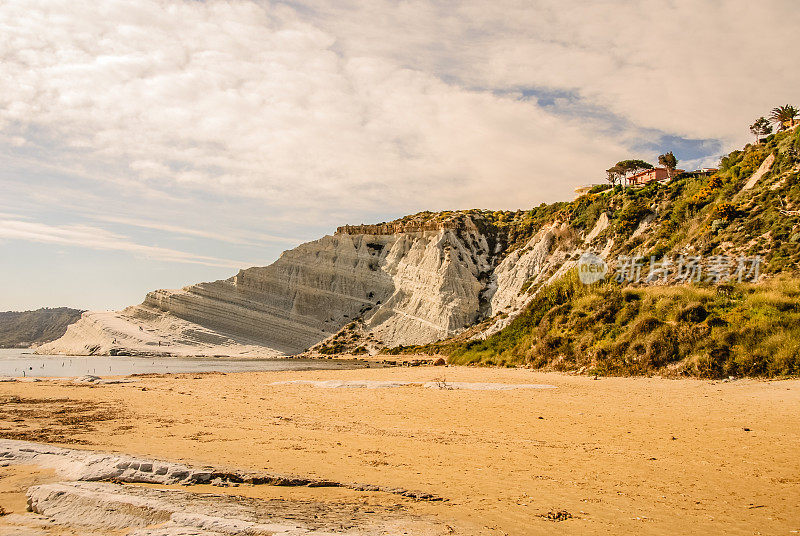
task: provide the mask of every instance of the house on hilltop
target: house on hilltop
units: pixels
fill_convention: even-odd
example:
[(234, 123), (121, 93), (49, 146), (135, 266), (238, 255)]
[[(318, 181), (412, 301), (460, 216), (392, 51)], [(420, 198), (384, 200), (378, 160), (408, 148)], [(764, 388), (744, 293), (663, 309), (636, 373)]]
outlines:
[(653, 181), (666, 182), (672, 177), (685, 170), (678, 169), (672, 170), (672, 174), (667, 168), (661, 167), (656, 167), (642, 171), (628, 178), (628, 184), (631, 186), (643, 186)]

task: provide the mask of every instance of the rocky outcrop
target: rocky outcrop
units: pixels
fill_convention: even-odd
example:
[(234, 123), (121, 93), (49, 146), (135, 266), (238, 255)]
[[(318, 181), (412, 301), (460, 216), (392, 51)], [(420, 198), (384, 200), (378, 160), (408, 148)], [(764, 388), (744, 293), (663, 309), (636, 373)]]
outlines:
[(178, 290), (158, 290), (149, 293), (142, 304), (117, 312), (88, 312), (58, 340), (38, 348), (40, 353), (135, 355), (139, 354), (192, 355), (273, 356), (298, 353), (330, 337), (355, 320), (378, 346), (419, 344), (449, 337), (487, 317), (517, 309), (525, 303), (525, 287), (552, 268), (551, 247), (561, 223), (548, 225), (535, 235), (526, 246), (504, 257), (504, 243), (486, 226), (464, 217), (442, 221), (416, 221), (370, 226), (343, 227), (336, 233), (285, 252), (273, 265), (243, 270), (230, 279), (194, 285)]
[(27, 441), (0, 439), (0, 464), (31, 465), (51, 469), (61, 478), (78, 481), (93, 482), (105, 481), (167, 485), (186, 485), (209, 484), (220, 486), (239, 484), (287, 486), (330, 487), (346, 488), (361, 491), (381, 491), (419, 500), (437, 501), (442, 499), (427, 493), (399, 488), (386, 488), (369, 484), (338, 482), (316, 478), (265, 472), (254, 472), (210, 466), (198, 466), (127, 455), (65, 448)]
[(775, 154), (771, 154), (767, 156), (759, 167), (748, 180), (745, 184), (742, 189), (743, 191), (750, 190), (755, 187), (759, 180), (770, 170), (772, 166), (775, 161)]
[(405, 533), (437, 535), (452, 534), (452, 530), (446, 525), (405, 512), (380, 506), (371, 506), (367, 512), (357, 503), (332, 504), (328, 501), (297, 501), (289, 500), (267, 501), (232, 495), (199, 493), (172, 489), (155, 489), (102, 482), (59, 482), (31, 487), (27, 492), (30, 512), (46, 517), (54, 526), (91, 534), (124, 533), (133, 536), (226, 536), (244, 535), (259, 536), (331, 536), (343, 534), (370, 536)]
[(39, 346), (36, 351), (41, 354), (103, 355), (219, 356), (264, 357), (278, 357), (280, 352), (257, 341), (235, 333), (229, 333), (185, 320), (167, 311), (153, 308), (144, 304), (115, 312), (85, 312), (79, 321), (69, 327), (64, 335), (58, 340)]
[(523, 247), (510, 253), (499, 265), (494, 272), (493, 277), (495, 289), (490, 301), (490, 314), (492, 321), (485, 327), (472, 336), (473, 339), (484, 339), (509, 325), (524, 309), (536, 295), (538, 291), (576, 265), (576, 259), (584, 251), (576, 248), (577, 237), (566, 223), (556, 222), (546, 226), (532, 237)]
[[(56, 479), (66, 480), (31, 486), (27, 491), (28, 515), (15, 514), (1, 523), (13, 531), (7, 534), (130, 534), (136, 536), (162, 536), (283, 535), (287, 536), (348, 534), (373, 535), (399, 533), (452, 534), (450, 527), (407, 512), (404, 508), (372, 506), (365, 512), (361, 497), (351, 502), (340, 502), (284, 499), (276, 500), (251, 499), (235, 493), (195, 493), (192, 487), (197, 484), (209, 484), (222, 488), (265, 485), (350, 488), (361, 492), (390, 493), (414, 500), (442, 500), (429, 494), (365, 484), (344, 484), (318, 479), (193, 466), (132, 456), (63, 448), (22, 441), (0, 440), (0, 466), (16, 465), (54, 470)], [(162, 488), (174, 484), (182, 484), (186, 490)], [(131, 484), (150, 484), (145, 487)]]
[(338, 235), (344, 234), (353, 235), (365, 234), (366, 235), (388, 235), (401, 233), (446, 230), (463, 230), (467, 228), (463, 221), (430, 221), (422, 222), (414, 221), (402, 222), (396, 222), (377, 224), (348, 225), (338, 227), (336, 233)]
[(525, 303), (527, 295), (525, 291), (538, 282), (535, 280), (548, 272), (546, 264), (551, 257), (550, 253), (556, 239), (555, 233), (560, 229), (560, 224), (554, 224), (544, 228), (528, 241), (523, 248), (518, 249), (509, 254), (494, 271), (493, 280), (496, 289), (490, 300), (492, 313), (507, 313), (517, 310)]

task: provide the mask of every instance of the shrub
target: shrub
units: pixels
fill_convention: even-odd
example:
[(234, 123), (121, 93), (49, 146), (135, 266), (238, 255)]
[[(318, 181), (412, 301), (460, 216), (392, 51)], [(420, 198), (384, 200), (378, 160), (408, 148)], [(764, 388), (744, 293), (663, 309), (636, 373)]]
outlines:
[(698, 302), (694, 302), (687, 305), (681, 309), (677, 317), (677, 320), (682, 321), (697, 323), (704, 321), (708, 315), (708, 311)]
[(733, 219), (736, 215), (737, 211), (733, 204), (726, 202), (722, 202), (715, 206), (714, 211), (714, 217), (717, 219), (729, 220)]
[(620, 234), (625, 235), (630, 235), (636, 228), (644, 216), (650, 210), (639, 200), (634, 200), (628, 202), (620, 212), (617, 218), (617, 227)]
[(740, 175), (747, 177), (751, 175), (756, 171), (767, 156), (760, 151), (751, 151), (743, 158), (740, 164)]
[(702, 206), (708, 203), (711, 199), (713, 195), (712, 189), (707, 186), (705, 186), (698, 191), (690, 200), (690, 204), (697, 206)]

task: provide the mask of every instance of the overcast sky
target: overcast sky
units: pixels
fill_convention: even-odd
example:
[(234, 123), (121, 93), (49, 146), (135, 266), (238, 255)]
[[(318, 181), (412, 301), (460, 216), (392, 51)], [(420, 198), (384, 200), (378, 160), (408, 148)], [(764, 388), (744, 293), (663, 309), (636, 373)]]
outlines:
[(351, 1), (3, 0), (0, 4), (0, 311), (60, 305), (104, 310), (141, 302), (146, 290), (230, 277), (240, 267), (269, 264), (284, 250), (331, 232), (340, 224), (383, 221), (422, 210), (482, 208), (515, 209), (571, 198), (575, 186), (604, 181), (603, 170), (624, 157), (654, 161), (659, 153), (672, 149), (686, 169), (716, 163), (720, 155), (750, 140), (749, 123), (779, 104), (800, 104), (800, 31), (796, 0), (518, 1)]

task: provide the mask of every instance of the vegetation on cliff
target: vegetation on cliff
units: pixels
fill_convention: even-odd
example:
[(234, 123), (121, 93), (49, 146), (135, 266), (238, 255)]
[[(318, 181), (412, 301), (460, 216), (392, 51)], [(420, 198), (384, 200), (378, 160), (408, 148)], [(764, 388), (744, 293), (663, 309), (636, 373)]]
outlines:
[(14, 312), (0, 312), (0, 348), (22, 348), (40, 344), (58, 339), (64, 334), (68, 326), (79, 319), (83, 311), (63, 307), (61, 308), (42, 308), (34, 311)]
[[(665, 184), (654, 182), (640, 188), (603, 185), (569, 203), (558, 203), (520, 212), (483, 213), (490, 226), (514, 228), (505, 232), (509, 250), (519, 246), (543, 224), (557, 220), (566, 222), (574, 237), (576, 248), (586, 248), (582, 240), (604, 213), (610, 222), (593, 243), (606, 246), (610, 265), (621, 255), (648, 258), (685, 255), (740, 257), (761, 257), (762, 282), (756, 284), (735, 282), (716, 285), (704, 282), (680, 285), (650, 286), (608, 281), (588, 286), (578, 283), (575, 272), (550, 285), (527, 290), (533, 297), (525, 311), (499, 332), (483, 340), (471, 338), (476, 332), (423, 346), (392, 349), (390, 353), (442, 353), (451, 363), (465, 364), (518, 365), (561, 370), (577, 370), (601, 374), (638, 374), (655, 372), (694, 375), (702, 377), (800, 375), (800, 128), (785, 128), (763, 141), (722, 157), (718, 171), (711, 173), (682, 173)], [(764, 173), (756, 183), (747, 184), (760, 167)]]
[(738, 283), (714, 286), (709, 284), (631, 288), (609, 281), (589, 286), (580, 283), (574, 271), (541, 291), (526, 310), (505, 329), (485, 340), (439, 342), (417, 350), (447, 354), (449, 362), (457, 364), (519, 365), (558, 370), (578, 370), (592, 374), (645, 374), (654, 372), (715, 378), (731, 376), (772, 376), (800, 374), (800, 279), (778, 278), (760, 284)]

